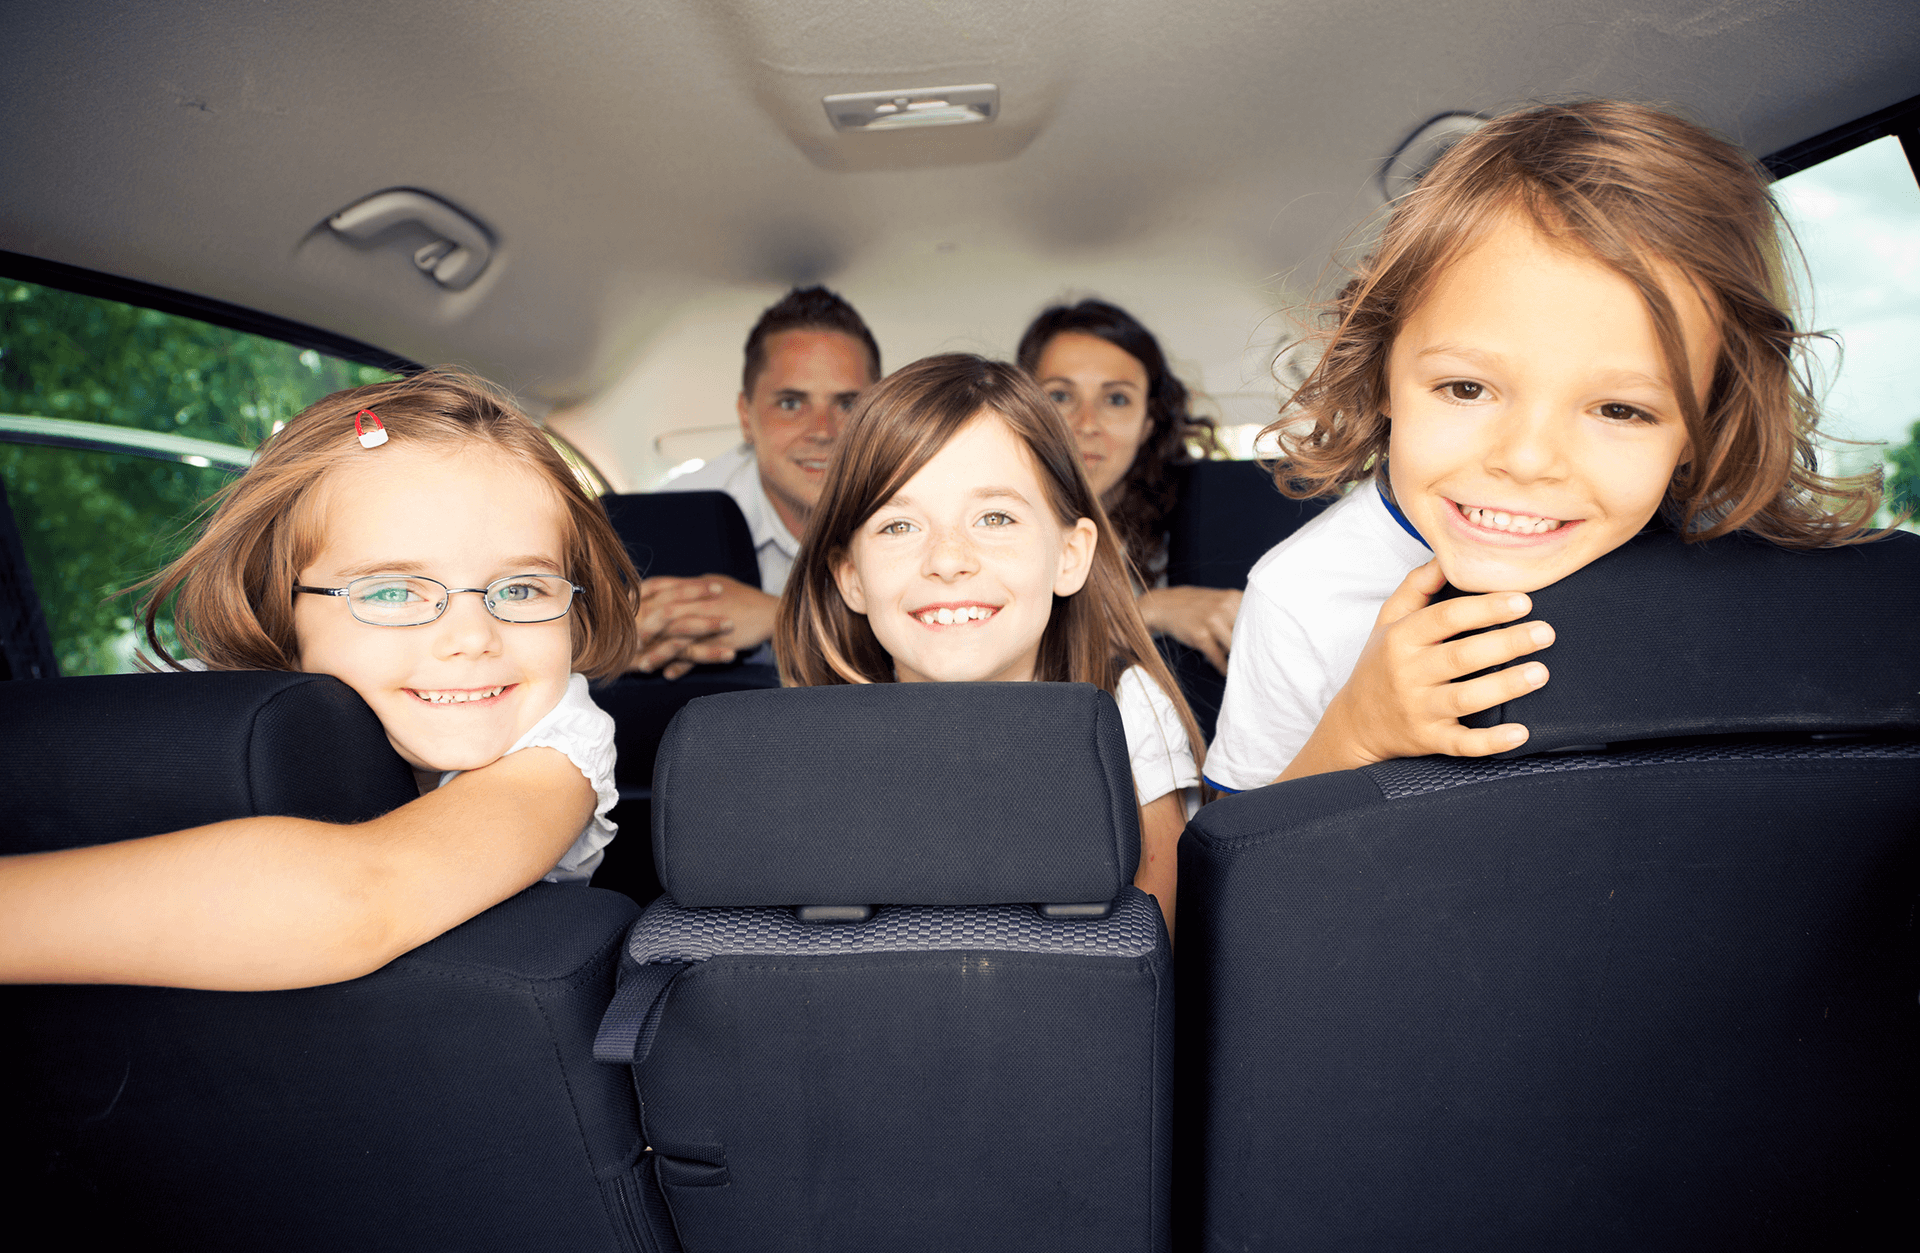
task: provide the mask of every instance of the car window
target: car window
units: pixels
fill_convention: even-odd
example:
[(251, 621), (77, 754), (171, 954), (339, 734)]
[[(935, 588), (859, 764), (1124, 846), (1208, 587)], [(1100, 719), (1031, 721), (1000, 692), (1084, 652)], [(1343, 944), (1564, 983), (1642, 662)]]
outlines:
[(1888, 473), (1889, 520), (1895, 509), (1920, 507), (1920, 392), (1915, 389), (1915, 344), (1920, 342), (1920, 186), (1898, 138), (1888, 135), (1780, 180), (1774, 190), (1805, 257), (1811, 282), (1802, 304), (1810, 327), (1833, 332), (1835, 342), (1815, 344), (1826, 381), (1823, 428), (1830, 436), (1859, 443), (1833, 443), (1823, 468), (1831, 472), (1858, 473), (1883, 464)]
[[(203, 506), (276, 426), (328, 392), (394, 377), (386, 371), (185, 317), (20, 281), (0, 279), (0, 467), (62, 675), (106, 674), (134, 670), (140, 595), (129, 590), (183, 551)], [(162, 619), (162, 635), (171, 643), (171, 620)]]

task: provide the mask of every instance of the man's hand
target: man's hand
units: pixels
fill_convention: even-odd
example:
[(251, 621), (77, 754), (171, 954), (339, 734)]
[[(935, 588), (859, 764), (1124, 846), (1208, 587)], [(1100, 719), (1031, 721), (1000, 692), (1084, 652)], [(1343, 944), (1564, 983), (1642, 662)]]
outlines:
[(1372, 633), (1348, 681), (1334, 699), (1301, 752), (1279, 777), (1285, 779), (1361, 766), (1384, 760), (1434, 754), (1480, 758), (1524, 744), (1528, 729), (1516, 722), (1479, 730), (1461, 726), (1459, 718), (1512, 700), (1545, 684), (1550, 675), (1538, 661), (1509, 667), (1466, 682), (1453, 682), (1461, 676), (1503, 664), (1551, 645), (1555, 635), (1549, 624), (1532, 622), (1458, 639), (1461, 633), (1516, 620), (1531, 610), (1530, 598), (1520, 593), (1490, 593), (1431, 603), (1446, 581), (1436, 560), (1410, 573), (1380, 610)]
[(1146, 590), (1138, 599), (1137, 605), (1151, 633), (1170, 635), (1202, 653), (1222, 675), (1227, 669), (1233, 628), (1243, 594), (1240, 590), (1179, 586)]
[(637, 619), (641, 638), (632, 667), (645, 673), (659, 669), (668, 680), (681, 677), (697, 663), (724, 662), (767, 641), (772, 636), (778, 599), (724, 575), (710, 575), (692, 579), (667, 577), (645, 579)]

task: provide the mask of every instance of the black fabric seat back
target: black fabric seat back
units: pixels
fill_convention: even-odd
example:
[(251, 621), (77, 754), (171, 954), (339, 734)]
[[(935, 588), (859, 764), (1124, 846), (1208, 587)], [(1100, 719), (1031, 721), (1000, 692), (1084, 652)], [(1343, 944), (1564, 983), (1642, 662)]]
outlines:
[[(590, 1061), (592, 1035), (611, 996), (620, 938), (638, 910), (623, 895), (541, 883), (366, 977), (327, 987), (251, 994), (114, 986), (0, 987), (7, 1084), (10, 1210), (17, 1227), (56, 1229), (77, 1246), (212, 1250), (303, 1249), (632, 1250), (646, 1247), (641, 1233), (637, 1110), (630, 1086)], [(266, 812), (354, 823), (413, 798), (414, 782), (363, 701), (327, 676), (247, 672), (145, 675), (0, 684), (0, 794), (7, 796), (6, 854), (106, 842)]]
[[(606, 494), (600, 500), (642, 577), (726, 575), (756, 589), (761, 586), (754, 542), (738, 504), (724, 491)], [(780, 678), (773, 664), (739, 658), (730, 663), (700, 665), (676, 680), (634, 672), (594, 691), (595, 701), (615, 719), (620, 803), (612, 817), (629, 835), (649, 830), (653, 764), (665, 728), (684, 704), (707, 694), (778, 687)], [(594, 886), (618, 890), (644, 905), (661, 892), (645, 840), (629, 838), (608, 849), (593, 879)]]
[(1556, 626), (1549, 684), (1504, 711), (1534, 730), (1531, 756), (1409, 759), (1262, 788), (1206, 807), (1181, 841), (1181, 1228), (1191, 1248), (1641, 1249), (1863, 1247), (1912, 1228), (1920, 977), (1912, 921), (1920, 892), (1920, 676), (1910, 626), (1920, 612), (1920, 543), (1906, 537), (1856, 550), (1796, 554), (1735, 539), (1694, 546), (1650, 534), (1534, 597), (1536, 616)]
[(641, 576), (695, 577), (712, 574), (724, 574), (757, 589), (761, 583), (753, 538), (737, 503), (724, 491), (613, 494), (602, 496), (601, 502)]
[(740, 693), (690, 703), (669, 730), (656, 772), (655, 855), (667, 890), (629, 934), (617, 995), (596, 1044), (603, 1060), (632, 1066), (664, 1205), (685, 1248), (1163, 1249), (1167, 1247), (1171, 1074), (1171, 961), (1157, 905), (1129, 885), (1138, 855), (1137, 812), (1118, 713), (1107, 694), (1082, 684), (888, 684)]

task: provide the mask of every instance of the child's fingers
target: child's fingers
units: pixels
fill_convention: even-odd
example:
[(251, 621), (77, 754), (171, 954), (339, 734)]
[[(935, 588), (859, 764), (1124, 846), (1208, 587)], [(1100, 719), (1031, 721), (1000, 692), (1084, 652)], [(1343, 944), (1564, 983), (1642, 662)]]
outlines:
[(1433, 604), (1407, 618), (1401, 632), (1413, 645), (1433, 645), (1462, 634), (1522, 618), (1531, 610), (1531, 599), (1522, 593), (1490, 593), (1462, 597)]
[(1543, 686), (1551, 678), (1547, 667), (1538, 662), (1527, 662), (1464, 682), (1445, 684), (1434, 689), (1434, 698), (1441, 706), (1434, 712), (1441, 718), (1456, 719), (1507, 703)]
[(1555, 638), (1553, 628), (1545, 622), (1528, 622), (1449, 641), (1433, 649), (1433, 659), (1440, 668), (1434, 678), (1447, 680), (1504, 664), (1550, 646)]
[(1483, 757), (1516, 748), (1525, 743), (1529, 733), (1524, 725), (1517, 723), (1506, 723), (1492, 728), (1476, 729), (1457, 727), (1448, 735), (1446, 745), (1437, 750), (1451, 756), (1466, 757)]

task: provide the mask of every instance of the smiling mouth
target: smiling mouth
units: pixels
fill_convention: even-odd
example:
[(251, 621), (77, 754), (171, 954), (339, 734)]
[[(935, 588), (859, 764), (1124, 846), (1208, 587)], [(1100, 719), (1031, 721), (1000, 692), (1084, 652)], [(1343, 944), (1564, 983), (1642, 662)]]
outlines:
[(1465, 505), (1458, 502), (1449, 501), (1466, 521), (1478, 528), (1522, 536), (1546, 534), (1568, 525), (1568, 521), (1538, 516)]
[(829, 464), (825, 459), (795, 459), (795, 464), (810, 473), (823, 473)]
[(985, 621), (998, 612), (998, 608), (978, 605), (930, 607), (909, 615), (926, 625), (959, 625), (974, 621)]
[(482, 702), (496, 698), (515, 685), (508, 684), (484, 688), (428, 690), (420, 689), (406, 689), (411, 695), (425, 703), (440, 705), (446, 705)]

